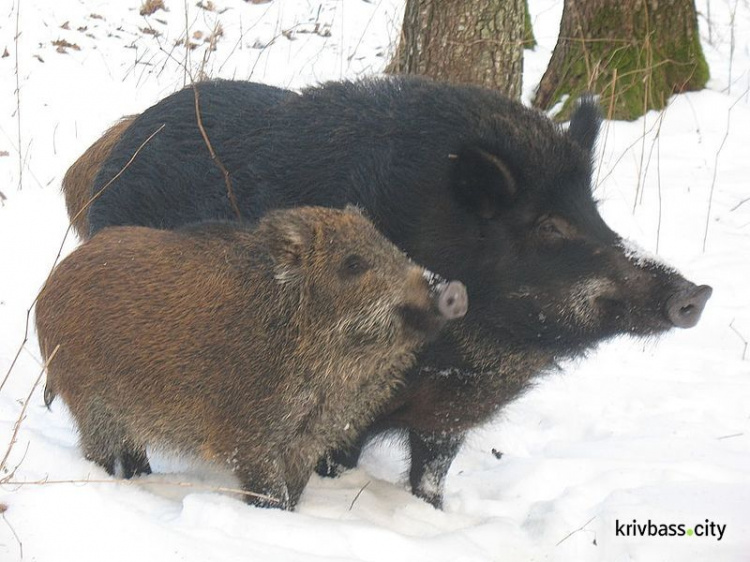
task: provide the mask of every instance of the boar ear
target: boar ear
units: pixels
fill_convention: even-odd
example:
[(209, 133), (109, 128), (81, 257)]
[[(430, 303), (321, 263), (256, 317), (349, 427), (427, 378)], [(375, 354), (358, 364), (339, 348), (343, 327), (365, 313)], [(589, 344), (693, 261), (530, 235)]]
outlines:
[(579, 99), (577, 107), (572, 116), (568, 131), (569, 136), (582, 148), (588, 152), (592, 151), (598, 135), (602, 117), (600, 108), (595, 98), (592, 94), (585, 94)]
[(283, 219), (273, 221), (273, 229), (272, 242), (270, 246), (270, 252), (275, 268), (275, 278), (280, 281), (285, 282), (300, 280), (304, 258), (312, 246), (314, 235), (313, 227), (305, 217), (295, 213), (282, 213)]
[(481, 217), (487, 219), (493, 218), (504, 207), (510, 204), (516, 195), (517, 189), (515, 178), (509, 168), (500, 157), (480, 148), (472, 147), (461, 151), (457, 154), (452, 154), (448, 157), (453, 161), (451, 182), (454, 195), (458, 202)]

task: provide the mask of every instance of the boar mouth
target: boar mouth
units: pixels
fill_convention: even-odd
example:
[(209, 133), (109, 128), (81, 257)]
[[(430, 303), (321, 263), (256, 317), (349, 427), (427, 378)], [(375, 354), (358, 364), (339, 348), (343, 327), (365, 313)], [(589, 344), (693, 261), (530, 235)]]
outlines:
[(595, 299), (596, 306), (599, 313), (600, 323), (602, 331), (602, 339), (621, 334), (628, 334), (632, 336), (648, 336), (660, 334), (672, 328), (672, 324), (665, 315), (661, 312), (659, 307), (645, 309), (643, 306), (638, 306), (621, 299), (610, 297), (602, 296)]
[(595, 300), (603, 325), (608, 325), (613, 333), (626, 332), (632, 335), (655, 335), (674, 328), (688, 329), (696, 326), (700, 319), (706, 304), (712, 293), (711, 287), (707, 286), (693, 287), (679, 291), (667, 298), (663, 305), (654, 308), (632, 305), (621, 299), (604, 296), (599, 296)]
[(627, 333), (634, 335), (648, 335), (657, 334), (673, 328), (691, 328), (697, 324), (712, 293), (712, 288), (706, 285), (697, 286), (682, 278), (672, 280), (670, 289), (659, 297), (651, 291), (632, 300), (622, 293), (628, 293), (627, 288), (618, 286), (607, 280), (601, 279), (588, 280), (577, 285), (567, 306), (583, 325), (596, 330), (604, 330), (610, 334)]
[(402, 320), (404, 329), (423, 341), (428, 342), (435, 340), (439, 332), (446, 324), (448, 319), (436, 309), (425, 310), (411, 305), (402, 305), (398, 307), (398, 313)]

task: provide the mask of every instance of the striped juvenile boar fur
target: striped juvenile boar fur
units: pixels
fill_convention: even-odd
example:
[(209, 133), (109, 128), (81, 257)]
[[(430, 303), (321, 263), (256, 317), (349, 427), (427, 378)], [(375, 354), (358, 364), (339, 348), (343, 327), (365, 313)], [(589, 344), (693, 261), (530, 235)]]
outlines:
[(421, 344), (435, 337), (445, 321), (465, 315), (468, 306), (463, 284), (446, 281), (411, 262), (355, 209), (337, 210), (310, 207), (270, 213), (255, 226), (210, 221), (168, 232), (136, 226), (106, 229), (81, 246), (57, 267), (39, 297), (35, 320), (44, 359), (59, 345), (49, 365), (45, 402), (60, 394), (77, 422), (84, 454), (113, 474), (116, 470), (126, 477), (150, 472), (146, 446), (191, 454), (232, 469), (246, 492), (249, 503), (293, 509), (317, 461), (326, 450), (348, 444), (367, 426), (392, 394)]

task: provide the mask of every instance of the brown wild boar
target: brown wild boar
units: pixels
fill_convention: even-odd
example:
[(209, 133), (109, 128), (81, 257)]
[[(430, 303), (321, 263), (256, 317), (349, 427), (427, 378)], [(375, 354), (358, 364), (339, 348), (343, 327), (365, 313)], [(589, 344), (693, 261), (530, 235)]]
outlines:
[(248, 503), (293, 509), (316, 463), (326, 450), (350, 443), (374, 418), (399, 383), (421, 344), (435, 337), (445, 321), (465, 315), (468, 297), (461, 282), (448, 282), (412, 263), (355, 209), (338, 210), (310, 207), (270, 213), (255, 226), (210, 221), (168, 232), (140, 227), (107, 228), (73, 252), (52, 274), (37, 302), (36, 323), (43, 357), (47, 358), (59, 343), (59, 350), (49, 364), (45, 401), (49, 404), (59, 393), (76, 419), (85, 456), (114, 474), (117, 466), (126, 477), (149, 471), (146, 446), (187, 453), (231, 468), (246, 491), (273, 499), (247, 495)]

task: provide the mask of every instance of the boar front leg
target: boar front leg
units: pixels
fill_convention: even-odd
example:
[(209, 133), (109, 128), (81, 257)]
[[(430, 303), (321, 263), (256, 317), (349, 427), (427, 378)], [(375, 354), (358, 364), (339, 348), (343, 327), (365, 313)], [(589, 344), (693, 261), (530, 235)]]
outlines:
[(442, 509), (443, 503), (444, 481), (449, 469), (465, 438), (465, 434), (445, 434), (425, 433), (409, 431), (409, 440), (411, 455), (410, 482), (413, 494), (423, 499), (438, 509)]

